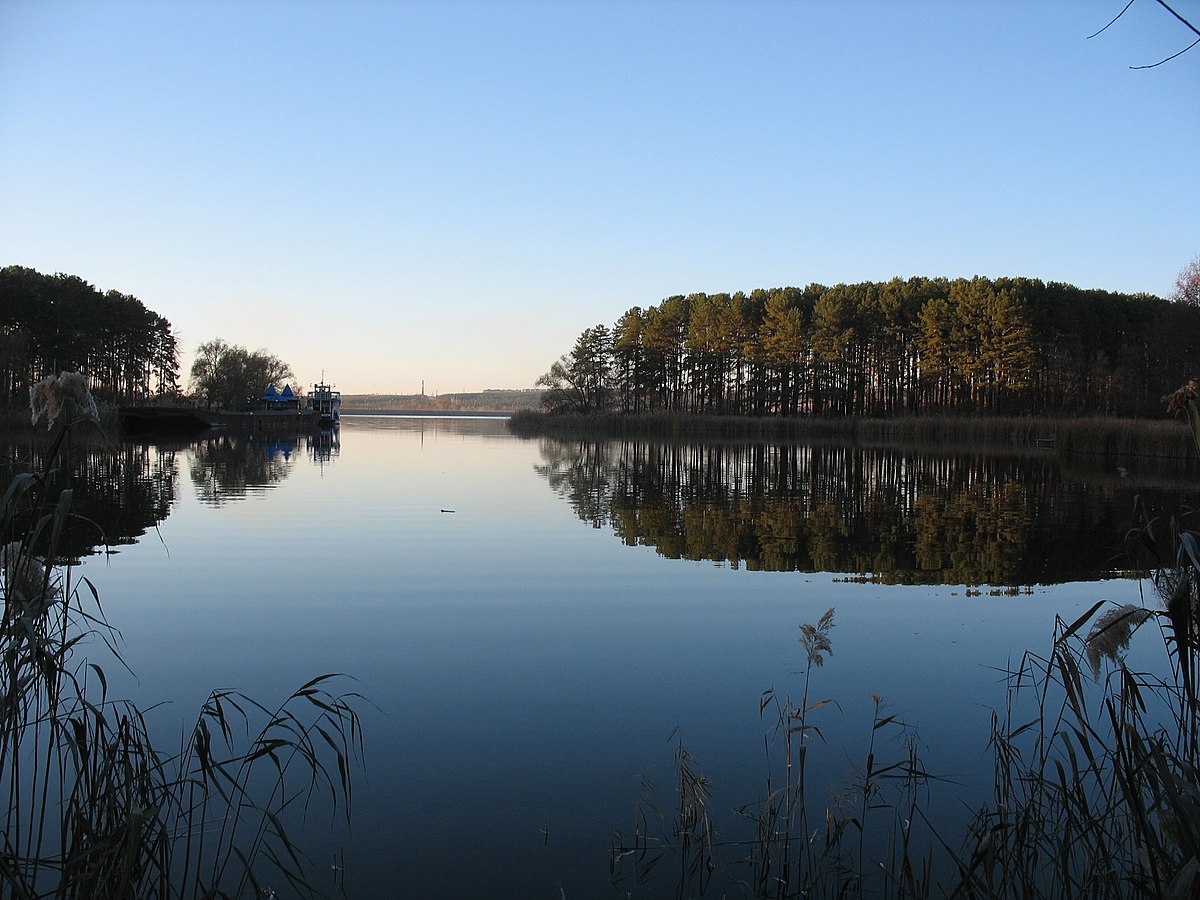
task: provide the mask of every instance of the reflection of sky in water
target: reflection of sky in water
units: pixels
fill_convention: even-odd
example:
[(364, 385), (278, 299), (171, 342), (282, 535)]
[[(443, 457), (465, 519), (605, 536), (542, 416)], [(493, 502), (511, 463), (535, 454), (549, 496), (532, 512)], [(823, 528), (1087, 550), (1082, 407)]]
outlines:
[(274, 489), (217, 507), (202, 504), (186, 483), (159, 531), (110, 560), (85, 564), (112, 621), (121, 629), (138, 684), (109, 675), (142, 701), (175, 700), (152, 715), (172, 735), (211, 687), (239, 687), (264, 700), (279, 697), (314, 674), (349, 672), (374, 706), (364, 708), (368, 768), (356, 784), (354, 838), (346, 860), (350, 894), (463, 896), (595, 896), (607, 891), (607, 850), (613, 828), (631, 829), (641, 774), (652, 778), (669, 804), (672, 729), (677, 727), (713, 785), (718, 808), (756, 799), (764, 786), (758, 696), (768, 687), (800, 694), (798, 627), (836, 606), (832, 658), (817, 676), (814, 695), (836, 697), (844, 712), (822, 709), (829, 745), (816, 764), (833, 781), (847, 775), (846, 743), (867, 738), (873, 690), (919, 729), (933, 769), (974, 785), (991, 771), (985, 747), (990, 706), (1004, 701), (997, 671), (1027, 647), (1047, 650), (1055, 612), (1072, 619), (1098, 598), (1138, 602), (1136, 581), (1069, 584), (1014, 597), (966, 596), (961, 587), (895, 587), (837, 582), (827, 574), (741, 572), (707, 563), (663, 559), (650, 547), (629, 547), (584, 525), (535, 472), (539, 444), (508, 438), (503, 421), (345, 418), (337, 458), (321, 467), (302, 453)]

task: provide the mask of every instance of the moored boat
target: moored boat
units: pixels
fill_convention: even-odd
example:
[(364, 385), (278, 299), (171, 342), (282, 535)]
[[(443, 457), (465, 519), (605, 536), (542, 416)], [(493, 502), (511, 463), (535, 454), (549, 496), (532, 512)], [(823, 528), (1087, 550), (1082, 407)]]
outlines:
[(334, 390), (327, 384), (322, 382), (314, 385), (308, 396), (309, 409), (317, 414), (319, 428), (329, 428), (337, 426), (340, 421), (340, 414), (341, 396), (340, 391)]

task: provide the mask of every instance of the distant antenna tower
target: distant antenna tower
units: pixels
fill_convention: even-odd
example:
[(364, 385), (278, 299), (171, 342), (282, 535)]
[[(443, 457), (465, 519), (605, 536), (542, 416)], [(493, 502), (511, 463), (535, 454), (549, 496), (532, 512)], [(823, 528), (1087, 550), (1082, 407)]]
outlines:
[(421, 384), (421, 395), (425, 397), (425, 384), (424, 379), (422, 379)]

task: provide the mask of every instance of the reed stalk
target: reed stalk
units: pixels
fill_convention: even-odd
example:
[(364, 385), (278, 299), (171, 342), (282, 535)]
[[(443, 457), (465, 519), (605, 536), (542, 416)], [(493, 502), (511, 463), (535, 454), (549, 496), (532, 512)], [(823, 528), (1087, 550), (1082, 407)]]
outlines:
[[(1182, 898), (1200, 896), (1200, 609), (1200, 536), (1178, 519), (1146, 522), (1131, 535), (1158, 559), (1152, 579), (1163, 604), (1113, 606), (1100, 601), (1073, 622), (1057, 620), (1048, 653), (1026, 652), (1008, 671), (1003, 705), (993, 713), (989, 742), (994, 774), (991, 798), (979, 808), (964, 834), (955, 839), (927, 813), (932, 788), (946, 783), (923, 768), (912, 731), (873, 694), (874, 711), (863, 755), (839, 801), (824, 804), (806, 775), (812, 739), (821, 735), (811, 715), (834, 700), (811, 701), (811, 679), (831, 650), (832, 609), (815, 624), (800, 626), (807, 659), (800, 704), (766, 691), (759, 710), (776, 709), (775, 724), (766, 741), (768, 761), (764, 799), (733, 810), (754, 824), (749, 835), (711, 842), (711, 860), (723, 859), (704, 890), (688, 896), (746, 896), (766, 898), (871, 897)], [(639, 847), (660, 857), (682, 852), (677, 836), (641, 834)], [(1138, 640), (1143, 651), (1159, 651), (1157, 660), (1143, 671), (1128, 665), (1128, 650)], [(897, 728), (904, 753), (881, 763), (879, 739)], [(782, 788), (777, 790), (769, 748), (783, 742)], [(613, 857), (619, 861), (624, 843), (618, 831)]]

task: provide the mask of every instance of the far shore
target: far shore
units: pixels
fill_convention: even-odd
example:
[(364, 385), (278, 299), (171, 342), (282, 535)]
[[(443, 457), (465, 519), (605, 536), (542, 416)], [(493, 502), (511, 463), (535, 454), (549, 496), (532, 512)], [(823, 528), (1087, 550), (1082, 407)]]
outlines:
[(476, 411), (461, 409), (390, 409), (348, 408), (343, 406), (341, 411), (342, 417), (365, 416), (417, 417), (443, 417), (462, 418), (466, 417), (489, 418), (510, 418), (514, 413), (510, 411), (500, 411), (496, 410)]
[(521, 411), (511, 415), (509, 429), (521, 437), (592, 438), (645, 438), (661, 440), (805, 441), (834, 441), (866, 446), (941, 446), (957, 448), (1017, 448), (1037, 452), (1078, 453), (1185, 459), (1193, 458), (1197, 449), (1186, 423), (1173, 419), (1143, 419), (1098, 417), (934, 416), (905, 416), (890, 418), (830, 417), (733, 417), (681, 413), (601, 414), (555, 414)]

